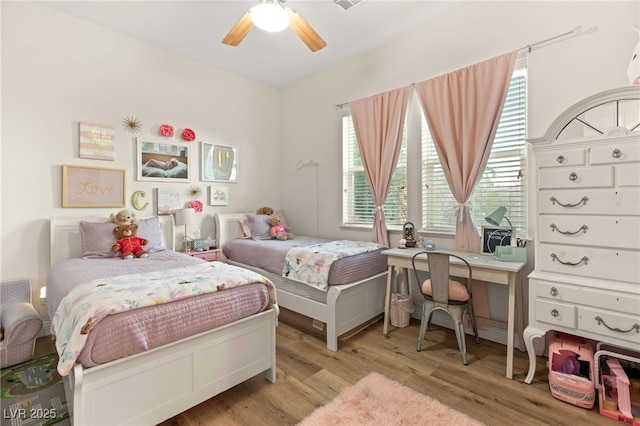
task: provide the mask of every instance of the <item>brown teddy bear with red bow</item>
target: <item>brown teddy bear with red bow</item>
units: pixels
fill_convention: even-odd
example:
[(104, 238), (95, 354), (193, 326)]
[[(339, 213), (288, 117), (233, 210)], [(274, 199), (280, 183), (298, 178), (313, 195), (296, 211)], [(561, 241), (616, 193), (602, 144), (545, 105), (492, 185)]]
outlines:
[(132, 259), (136, 257), (140, 258), (148, 256), (148, 252), (144, 250), (143, 246), (148, 244), (148, 240), (137, 236), (138, 225), (133, 224), (123, 224), (114, 228), (114, 232), (119, 240), (112, 247), (112, 251), (116, 252), (120, 250), (122, 259)]

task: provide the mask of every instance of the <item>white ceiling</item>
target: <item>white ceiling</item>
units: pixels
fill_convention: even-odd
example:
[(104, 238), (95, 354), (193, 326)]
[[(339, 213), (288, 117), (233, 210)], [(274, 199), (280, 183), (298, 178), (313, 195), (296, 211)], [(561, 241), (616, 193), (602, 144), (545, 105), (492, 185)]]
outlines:
[(221, 40), (250, 7), (258, 4), (259, 0), (211, 0), (189, 1), (184, 0), (128, 1), (60, 1), (46, 0), (38, 2), (59, 11), (173, 51), (274, 87), (281, 88), (374, 47), (421, 24), (448, 12), (462, 3), (457, 1), (435, 1), (365, 0), (347, 10), (335, 4), (333, 0), (288, 0), (286, 5), (300, 14), (319, 34), (327, 43), (327, 47), (313, 54), (290, 29), (277, 33), (267, 33), (254, 27), (238, 47), (222, 45)]

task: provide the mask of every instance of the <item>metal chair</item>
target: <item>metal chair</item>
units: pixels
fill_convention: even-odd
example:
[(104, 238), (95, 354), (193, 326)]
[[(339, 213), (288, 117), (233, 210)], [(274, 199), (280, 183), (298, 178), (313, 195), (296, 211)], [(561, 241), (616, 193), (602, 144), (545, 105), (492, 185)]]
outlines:
[[(471, 287), (472, 277), (472, 268), (464, 258), (447, 252), (422, 251), (412, 256), (412, 264), (417, 283), (424, 298), (423, 305), (420, 331), (416, 350), (420, 352), (426, 330), (429, 328), (433, 312), (440, 310), (444, 311), (452, 318), (460, 351), (462, 355), (463, 363), (467, 365), (464, 323), (464, 315), (468, 310), (476, 343), (479, 343), (477, 328), (473, 308)], [(468, 274), (465, 285), (450, 278), (450, 266), (451, 258), (459, 259), (468, 270)], [(421, 282), (415, 265), (416, 257), (427, 254), (430, 278)]]

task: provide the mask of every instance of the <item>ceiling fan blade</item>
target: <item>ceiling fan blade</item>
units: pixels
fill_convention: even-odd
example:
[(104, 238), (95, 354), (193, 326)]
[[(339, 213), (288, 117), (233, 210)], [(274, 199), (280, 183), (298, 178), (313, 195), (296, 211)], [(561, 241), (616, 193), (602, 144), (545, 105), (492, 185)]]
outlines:
[(250, 12), (248, 10), (223, 39), (221, 43), (233, 46), (238, 46), (252, 28), (253, 27), (253, 23), (250, 16)]
[(290, 9), (287, 9), (290, 19), (289, 26), (313, 53), (325, 47), (326, 43), (308, 23), (296, 12)]

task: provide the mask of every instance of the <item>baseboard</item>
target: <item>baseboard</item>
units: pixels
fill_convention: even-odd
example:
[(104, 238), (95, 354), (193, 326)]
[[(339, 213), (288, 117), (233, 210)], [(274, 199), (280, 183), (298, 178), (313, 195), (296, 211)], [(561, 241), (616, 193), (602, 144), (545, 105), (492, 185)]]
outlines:
[(50, 335), (51, 334), (50, 331), (51, 322), (49, 321), (44, 321), (41, 329), (37, 337), (41, 337)]

